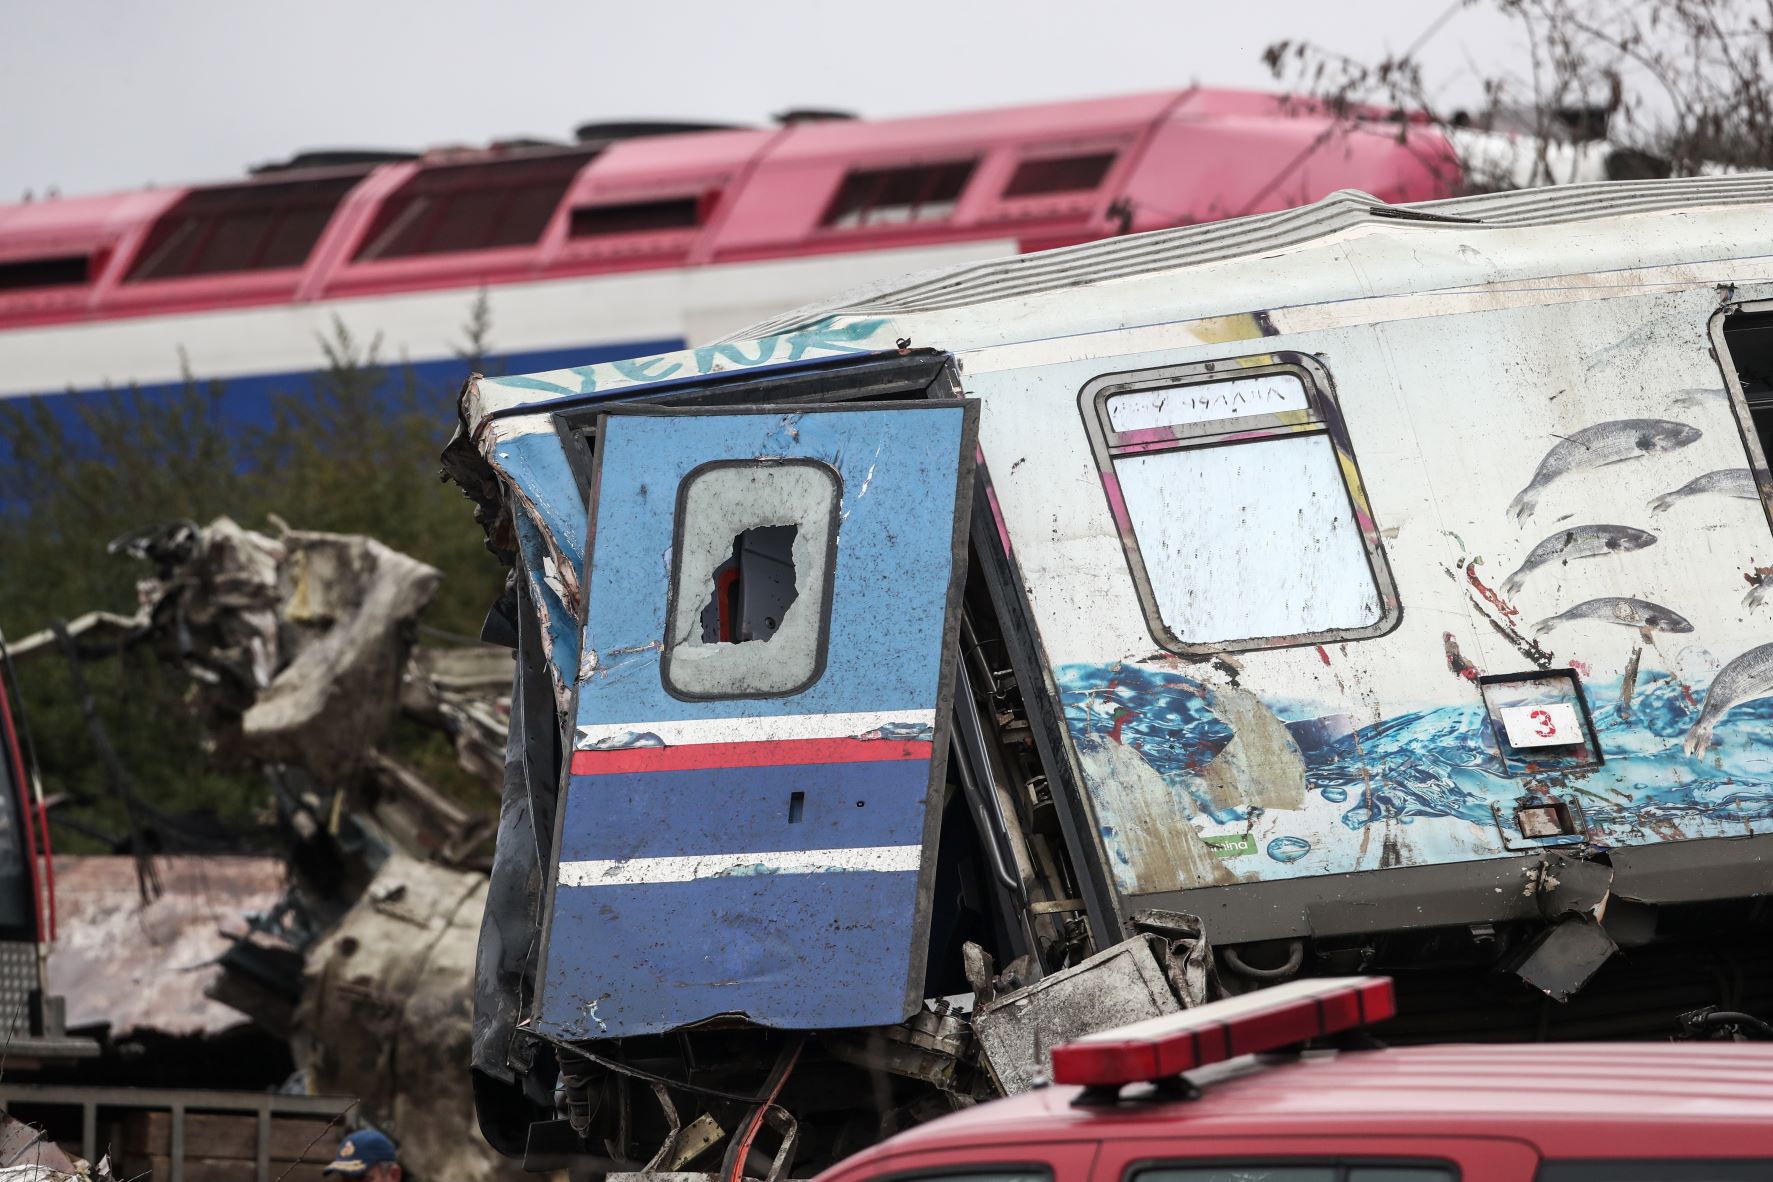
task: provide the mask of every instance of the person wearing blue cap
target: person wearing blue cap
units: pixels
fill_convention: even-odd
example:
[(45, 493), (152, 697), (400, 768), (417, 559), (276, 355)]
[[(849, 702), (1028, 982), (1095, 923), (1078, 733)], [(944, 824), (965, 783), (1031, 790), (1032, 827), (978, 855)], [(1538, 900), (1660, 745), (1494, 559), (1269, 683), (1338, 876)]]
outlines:
[(348, 1134), (339, 1144), (335, 1159), (322, 1173), (326, 1175), (338, 1174), (369, 1182), (402, 1182), (402, 1168), (398, 1163), (394, 1143), (385, 1135), (373, 1129), (364, 1129)]

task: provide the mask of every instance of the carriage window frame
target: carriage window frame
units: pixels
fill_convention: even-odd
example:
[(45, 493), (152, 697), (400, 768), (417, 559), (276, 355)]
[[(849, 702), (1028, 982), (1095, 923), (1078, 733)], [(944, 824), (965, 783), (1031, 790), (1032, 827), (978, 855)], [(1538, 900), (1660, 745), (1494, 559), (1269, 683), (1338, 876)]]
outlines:
[[(1377, 524), (1327, 370), (1317, 358), (1300, 352), (1273, 353), (1099, 375), (1081, 387), (1079, 405), (1107, 500), (1150, 634), (1165, 650), (1192, 657), (1372, 639), (1393, 631), (1402, 620), (1402, 607)], [(1379, 617), (1371, 624), (1280, 635), (1191, 641), (1178, 636), (1164, 618), (1120, 486), (1115, 461), (1121, 458), (1299, 437), (1325, 436), (1333, 451), (1379, 605)], [(1302, 384), (1306, 408), (1120, 431), (1111, 424), (1108, 406), (1113, 398), (1143, 391), (1230, 382), (1271, 374), (1287, 374)]]

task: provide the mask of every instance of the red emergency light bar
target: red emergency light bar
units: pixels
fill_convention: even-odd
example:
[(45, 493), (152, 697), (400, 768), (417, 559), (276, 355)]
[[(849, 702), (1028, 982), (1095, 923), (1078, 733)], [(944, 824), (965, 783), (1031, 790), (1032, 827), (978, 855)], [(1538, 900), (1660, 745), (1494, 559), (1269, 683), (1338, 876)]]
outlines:
[(1389, 977), (1348, 977), (1296, 981), (1084, 1037), (1052, 1049), (1053, 1080), (1060, 1084), (1108, 1087), (1171, 1078), (1185, 1071), (1244, 1055), (1272, 1050), (1382, 1020), (1396, 1013), (1393, 985)]

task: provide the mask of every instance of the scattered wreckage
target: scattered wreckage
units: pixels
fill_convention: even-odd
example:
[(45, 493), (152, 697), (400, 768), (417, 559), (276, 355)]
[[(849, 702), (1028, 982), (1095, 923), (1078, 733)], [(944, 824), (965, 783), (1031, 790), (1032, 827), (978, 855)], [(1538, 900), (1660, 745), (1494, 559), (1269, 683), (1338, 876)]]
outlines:
[(486, 628), (518, 657), (504, 789), (476, 981), (473, 1080), (488, 1141), (531, 1166), (776, 1178), (807, 1173), (907, 1123), (1038, 1082), (1054, 1041), (1302, 975), (1387, 971), (1408, 1001), (1393, 1040), (1665, 1036), (1773, 1002), (1762, 869), (1773, 852), (1773, 669), (1765, 591), (1773, 436), (1772, 181), (1746, 176), (1495, 194), (1398, 208), (1349, 192), (1301, 209), (989, 262), (884, 286), (682, 353), (469, 383), (447, 463), (512, 577)]
[[(497, 646), (419, 645), (417, 619), (440, 582), (438, 571), (366, 537), (289, 529), (260, 533), (223, 518), (202, 526), (183, 521), (118, 540), (112, 551), (150, 564), (134, 615), (94, 612), (5, 646), (11, 662), (66, 658), (80, 687), (82, 665), (139, 644), (191, 678), (193, 708), (216, 760), (263, 769), (288, 860), (226, 857), (137, 791), (89, 708), (93, 744), (128, 807), (132, 832), (117, 844), (134, 853), (136, 899), (117, 891), (121, 858), (86, 859), (67, 884), (75, 930), (64, 925), (47, 980), (82, 1025), (105, 1021), (119, 1038), (150, 1027), (158, 1036), (208, 1035), (242, 1016), (290, 1045), (310, 1090), (358, 1097), (356, 1116), (397, 1134), (407, 1166), (434, 1182), (486, 1182), (522, 1172), (472, 1136), (472, 1099), (464, 1072), (471, 1035), (470, 979), (488, 881), (496, 785), (504, 769), (512, 658)], [(387, 739), (402, 716), (445, 734), (468, 776), (485, 785), (483, 802), (458, 800), (391, 753)], [(164, 857), (141, 834), (151, 828), (195, 846), (197, 855)], [(127, 972), (107, 967), (134, 939), (150, 943)]]

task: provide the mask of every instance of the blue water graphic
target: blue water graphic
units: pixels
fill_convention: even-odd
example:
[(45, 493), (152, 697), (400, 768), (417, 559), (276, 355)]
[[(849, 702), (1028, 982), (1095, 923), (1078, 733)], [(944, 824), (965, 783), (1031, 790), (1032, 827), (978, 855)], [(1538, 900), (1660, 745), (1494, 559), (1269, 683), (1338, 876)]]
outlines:
[(1266, 853), (1270, 858), (1283, 863), (1296, 862), (1311, 852), (1311, 843), (1303, 838), (1292, 836), (1284, 836), (1271, 839), (1266, 848)]
[[(1314, 702), (1267, 701), (1287, 727), (1304, 759), (1308, 811), (1330, 805), (1348, 837), (1377, 824), (1465, 823), (1432, 843), (1454, 859), (1504, 852), (1496, 815), (1509, 816), (1521, 795), (1546, 793), (1579, 800), (1598, 844), (1632, 844), (1773, 829), (1773, 697), (1745, 703), (1728, 712), (1714, 730), (1714, 742), (1697, 758), (1687, 757), (1682, 745), (1704, 701), (1705, 687), (1646, 669), (1626, 713), (1620, 710), (1620, 682), (1583, 685), (1603, 761), (1600, 766), (1559, 766), (1555, 757), (1527, 766), (1506, 764), (1474, 684), (1465, 700), (1360, 726)], [(1227, 806), (1210, 800), (1204, 771), (1234, 737), (1232, 729), (1214, 708), (1214, 689), (1182, 672), (1125, 663), (1111, 666), (1069, 665), (1057, 670), (1067, 725), (1077, 740), (1117, 741), (1135, 751), (1185, 801), (1193, 801), (1205, 832), (1249, 824), (1262, 810)], [(1338, 839), (1319, 822), (1308, 825), (1313, 838), (1277, 837), (1267, 847), (1272, 860), (1290, 864), (1311, 855), (1309, 872), (1321, 872), (1354, 856), (1335, 857)]]

